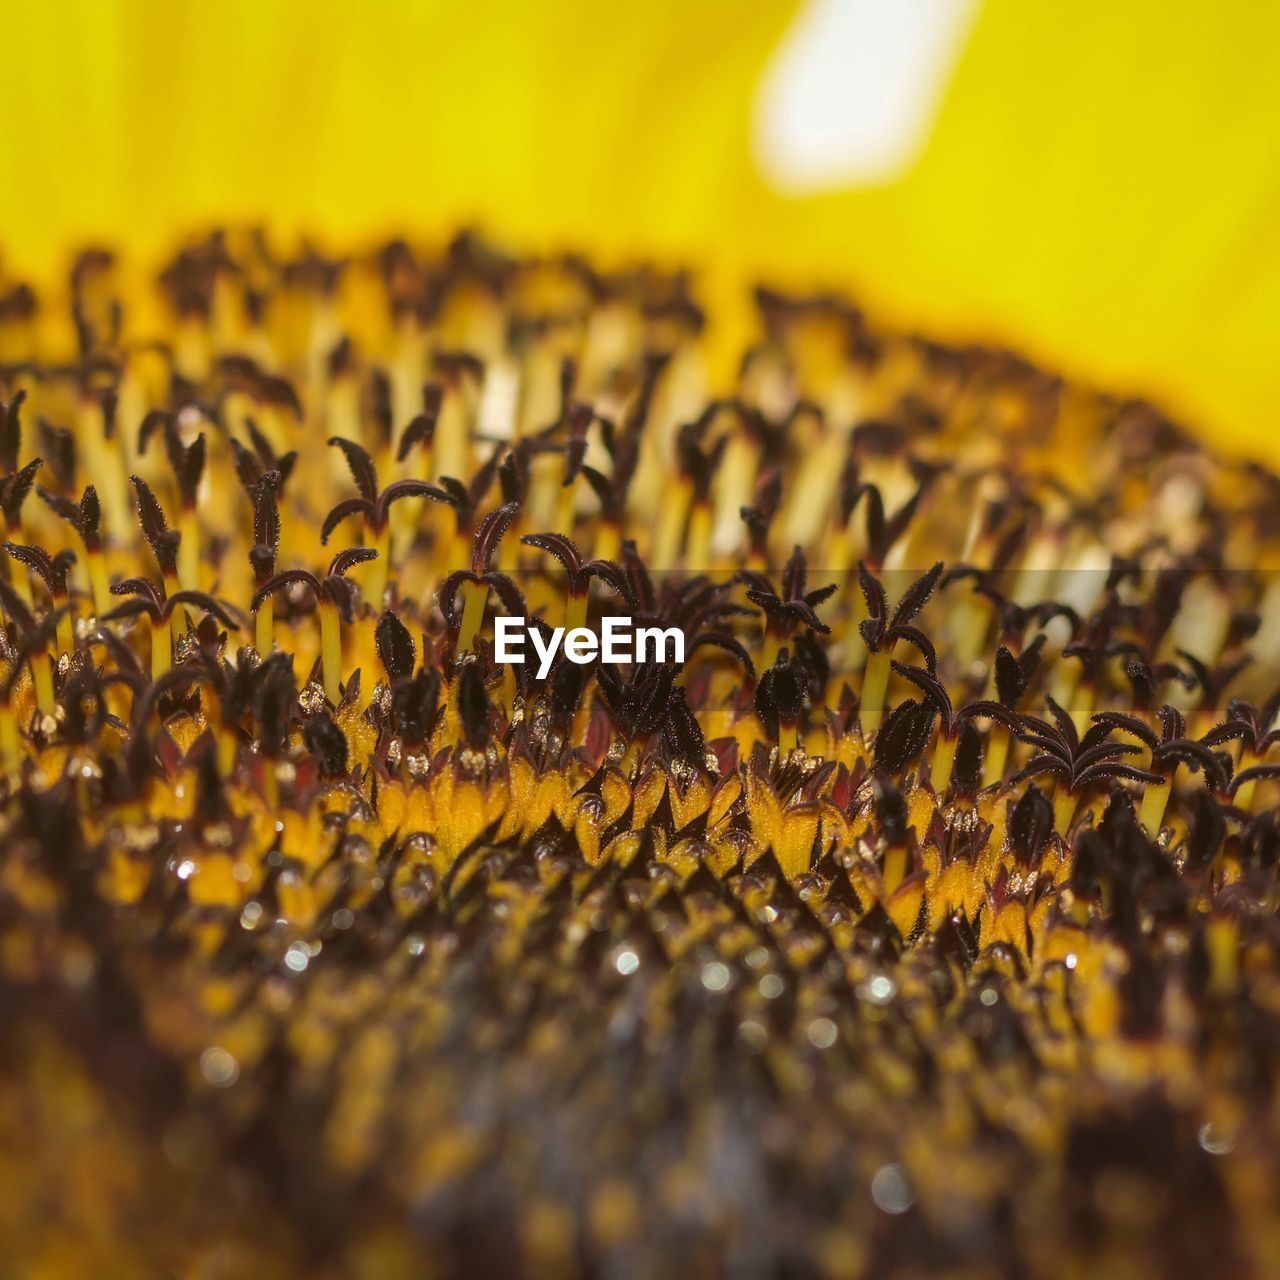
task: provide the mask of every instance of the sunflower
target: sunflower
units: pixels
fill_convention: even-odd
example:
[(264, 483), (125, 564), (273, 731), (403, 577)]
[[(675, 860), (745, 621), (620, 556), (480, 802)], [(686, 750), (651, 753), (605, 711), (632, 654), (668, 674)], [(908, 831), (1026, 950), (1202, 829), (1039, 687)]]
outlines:
[[(1060, 379), (1002, 348), (945, 345), (893, 330), (837, 296), (756, 291), (756, 329), (731, 396), (708, 396), (708, 316), (683, 272), (598, 269), (581, 255), (515, 256), (474, 234), (327, 257), (249, 229), (187, 241), (141, 295), (114, 256), (96, 248), (75, 259), (68, 317), (48, 317), (33, 291), (0, 325), (0, 508), (4, 514), (0, 974), (6, 1001), (0, 1233), (15, 1274), (343, 1275), (802, 1272), (844, 1275), (1262, 1275), (1275, 1268), (1278, 807), (1276, 636), (1280, 597), (1262, 564), (1274, 553), (1276, 476), (1218, 458), (1152, 406)], [(543, 669), (497, 660), (497, 618), (543, 633), (617, 618), (682, 636), (683, 651), (645, 660), (577, 662), (561, 647)], [(72, 359), (46, 359), (40, 337), (55, 319), (77, 335)]]
[[(1275, 148), (1263, 17), (1241, 0), (1201, 15), (1080, 5), (1072, 15), (956, 3), (894, 172), (815, 167), (786, 132), (818, 100), (822, 138), (843, 128), (830, 50), (892, 62), (861, 7), (660, 3), (608, 18), (577, 0), (485, 10), (387, 4), (365, 23), (340, 4), (104, 7), (8, 14), (6, 224), (0, 306), (0, 1271), (17, 1276), (689, 1275), (1263, 1277), (1280, 1272), (1280, 755), (1279, 477), (1266, 465), (1277, 275), (1249, 236), (1271, 197), (1260, 156)], [(663, 644), (618, 658), (596, 641), (615, 625)], [(1241, 36), (1214, 64), (1212, 37), (1237, 8)], [(512, 630), (536, 660), (510, 660)]]

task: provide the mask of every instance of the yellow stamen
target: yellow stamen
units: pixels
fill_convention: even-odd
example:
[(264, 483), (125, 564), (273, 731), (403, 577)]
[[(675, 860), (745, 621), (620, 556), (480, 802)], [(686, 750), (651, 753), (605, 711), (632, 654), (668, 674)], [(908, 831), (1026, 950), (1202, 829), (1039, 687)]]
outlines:
[(170, 630), (162, 623), (149, 624), (151, 639), (151, 663), (153, 680), (163, 676), (170, 668), (172, 657), (172, 643)]
[[(1257, 784), (1257, 779), (1246, 779), (1236, 790), (1232, 799), (1235, 806), (1245, 811), (1251, 811)], [(1246, 749), (1241, 751), (1241, 757), (1237, 772), (1242, 772), (1246, 768), (1261, 763), (1261, 757)]]
[(178, 578), (183, 590), (193, 591), (201, 590), (200, 575), (200, 532), (197, 511), (191, 510), (183, 510), (179, 518), (179, 527), (181, 538), (178, 549)]
[(467, 411), (462, 390), (450, 390), (445, 394), (437, 424), (435, 436), (435, 451), (440, 474), (458, 477), (465, 477), (470, 475)]
[(1159, 783), (1147, 785), (1142, 796), (1139, 818), (1141, 823), (1151, 837), (1156, 837), (1159, 833), (1164, 814), (1173, 783), (1172, 776)]
[(216, 735), (217, 757), (219, 773), (223, 779), (229, 778), (234, 768), (238, 743), (234, 732), (226, 726), (220, 726)]
[(373, 545), (378, 553), (377, 558), (369, 562), (366, 566), (367, 575), (365, 581), (366, 595), (369, 602), (375, 609), (381, 609), (386, 588), (390, 558), (390, 527), (385, 527), (376, 533)]
[(1238, 981), (1237, 934), (1235, 922), (1230, 916), (1213, 916), (1205, 925), (1205, 943), (1209, 964), (1209, 991), (1218, 997), (1230, 995), (1235, 989)]
[(465, 534), (461, 527), (460, 515), (452, 519), (446, 515), (438, 530), (438, 536), (436, 548), (436, 569), (442, 577), (466, 565), (467, 558), (463, 551), (465, 543)]
[(990, 623), (990, 606), (977, 595), (962, 598), (954, 607), (954, 624), (952, 629), (958, 663), (962, 667), (970, 666), (981, 657), (984, 643)]
[(49, 654), (42, 649), (30, 655), (30, 664), (36, 695), (37, 706), (42, 715), (51, 716), (55, 714), (56, 704), (51, 660)]
[(931, 774), (931, 784), (936, 795), (941, 798), (949, 784), (958, 742), (957, 738), (942, 734), (938, 738), (933, 755)]
[(321, 653), (324, 691), (330, 702), (337, 706), (341, 696), (340, 683), (342, 658), (340, 620), (337, 606), (328, 600), (322, 600), (318, 608), (321, 631)]
[(557, 499), (555, 527), (557, 531), (566, 536), (572, 536), (574, 520), (575, 486), (571, 484), (561, 486)]
[(781, 638), (770, 631), (766, 623), (763, 639), (763, 645), (759, 670), (763, 672), (771, 668), (775, 663), (781, 647)]
[(0, 756), (3, 760), (5, 772), (11, 776), (19, 773), (22, 757), (20, 735), (16, 716), (11, 705), (7, 702), (0, 704)]
[(272, 760), (265, 760), (263, 770), (263, 788), (265, 805), (269, 813), (278, 810), (280, 806), (279, 783), (276, 762)]
[(907, 851), (905, 846), (900, 844), (894, 844), (887, 849), (884, 856), (882, 878), (887, 897), (893, 894), (905, 877), (907, 858)]
[(880, 727), (891, 668), (891, 653), (884, 648), (869, 655), (864, 676), (860, 717), (864, 738), (871, 740)]
[(95, 615), (100, 618), (110, 611), (112, 605), (109, 587), (109, 581), (105, 557), (99, 548), (87, 553), (87, 569), (94, 606)]
[(67, 654), (74, 652), (75, 646), (75, 623), (73, 610), (69, 601), (65, 599), (54, 602), (61, 606), (66, 606), (65, 610), (59, 617), (57, 623), (57, 639), (59, 652)]
[(982, 783), (983, 787), (988, 787), (1003, 779), (1011, 738), (1009, 728), (996, 722), (991, 728), (984, 764)]
[[(170, 631), (175, 648), (180, 643), (188, 628), (189, 622), (185, 608), (175, 608), (170, 615)], [(180, 580), (170, 575), (165, 575), (164, 583), (166, 595), (172, 595), (181, 589)]]
[(33, 595), (28, 571), (23, 565), (14, 563), (11, 578), (11, 584), (18, 597), (30, 608), (33, 604)]
[(682, 481), (667, 494), (659, 515), (655, 532), (651, 557), (653, 569), (659, 571), (669, 570), (676, 564), (687, 513), (690, 493), (687, 481)]
[(593, 551), (593, 556), (598, 559), (613, 561), (617, 559), (620, 551), (621, 534), (619, 528), (611, 521), (603, 520), (598, 524), (596, 540)]
[(461, 593), (463, 597), (463, 613), (458, 637), (457, 652), (462, 653), (471, 652), (477, 635), (482, 625), (488, 598), (488, 586), (483, 583), (467, 581), (461, 585)]
[(1078, 797), (1065, 786), (1059, 786), (1055, 792), (1053, 799), (1054, 829), (1061, 836), (1065, 837), (1075, 813), (1078, 801)]
[(589, 589), (585, 589), (579, 593), (571, 591), (567, 596), (566, 605), (565, 621), (566, 633), (576, 628), (582, 627), (586, 624), (589, 602)]
[(274, 646), (274, 599), (269, 595), (259, 607), (255, 619), (255, 644), (260, 656), (267, 657), (272, 653)]
[(1072, 720), (1078, 734), (1082, 736), (1090, 729), (1090, 719), (1094, 708), (1096, 691), (1093, 681), (1083, 681), (1077, 688), (1071, 711)]
[(698, 502), (694, 507), (690, 517), (688, 539), (684, 561), (685, 566), (691, 571), (699, 572), (710, 567), (709, 563), (710, 545), (712, 526), (712, 510), (706, 502)]

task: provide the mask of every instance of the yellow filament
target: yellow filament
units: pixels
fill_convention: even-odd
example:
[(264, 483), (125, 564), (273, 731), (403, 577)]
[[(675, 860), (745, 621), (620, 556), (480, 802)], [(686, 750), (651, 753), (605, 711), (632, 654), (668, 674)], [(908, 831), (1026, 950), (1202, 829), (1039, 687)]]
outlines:
[(795, 750), (798, 744), (798, 738), (797, 725), (782, 723), (779, 728), (779, 746), (780, 754), (784, 756)]
[(688, 539), (684, 562), (686, 567), (692, 571), (701, 571), (710, 567), (708, 562), (712, 527), (712, 510), (706, 502), (698, 502), (694, 507), (690, 518)]
[(12, 707), (6, 702), (0, 706), (0, 749), (6, 773), (12, 775), (19, 773), (22, 758), (20, 737), (17, 720)]
[(425, 442), (419, 447), (417, 472), (418, 478), (427, 482), (434, 480), (433, 465), (433, 446), (431, 442)]
[(514, 708), (517, 691), (517, 683), (514, 665), (506, 664), (501, 669), (501, 685), (495, 699), (501, 713), (510, 720)]
[(172, 656), (172, 644), (170, 632), (161, 622), (150, 624), (151, 640), (152, 675), (153, 681), (164, 675), (170, 668)]
[(280, 804), (279, 785), (276, 762), (272, 760), (265, 760), (263, 771), (263, 787), (265, 804), (268, 811), (278, 810)]
[(113, 494), (108, 456), (119, 454), (114, 441), (108, 441), (104, 434), (100, 407), (96, 401), (87, 397), (82, 400), (77, 416), (77, 439), (82, 452), (81, 461), (87, 475), (93, 477), (102, 504), (102, 525), (112, 532), (116, 531), (116, 511), (122, 495)]
[(891, 895), (902, 882), (905, 877), (907, 852), (905, 846), (899, 844), (895, 844), (885, 851), (882, 877), (887, 896)]
[(101, 549), (87, 552), (87, 568), (95, 613), (100, 619), (112, 608), (106, 561)]
[(337, 606), (326, 600), (319, 605), (323, 683), (326, 696), (335, 706), (340, 700), (340, 683), (342, 658), (341, 645), (340, 620)]
[[(498, 568), (502, 573), (512, 574), (518, 571), (523, 549), (519, 537), (523, 527), (523, 523), (518, 517), (499, 545), (498, 554)], [(612, 557), (603, 557), (597, 540), (595, 555), (602, 558), (614, 558)]]
[(446, 576), (456, 568), (464, 567), (465, 557), (459, 554), (464, 542), (463, 532), (459, 527), (459, 518), (451, 519), (446, 518), (439, 530), (437, 545), (437, 569), (441, 576)]
[(991, 728), (983, 770), (983, 787), (991, 786), (1003, 778), (1009, 750), (1011, 736), (1008, 727), (995, 722)]
[(532, 526), (542, 530), (548, 528), (555, 518), (562, 473), (562, 462), (559, 455), (549, 453), (535, 456), (531, 462), (528, 492), (524, 508), (524, 517)]
[(36, 695), (37, 706), (42, 715), (50, 716), (54, 715), (56, 708), (51, 660), (47, 651), (41, 650), (31, 655), (30, 664)]
[(595, 558), (612, 561), (617, 559), (620, 552), (621, 535), (618, 526), (609, 520), (602, 519), (598, 525), (593, 554)]
[(1093, 712), (1095, 697), (1095, 690), (1092, 681), (1084, 681), (1078, 687), (1072, 707), (1072, 719), (1078, 734), (1082, 736), (1090, 729), (1090, 718)]
[(183, 590), (196, 591), (201, 590), (200, 577), (200, 534), (197, 512), (192, 509), (182, 511), (179, 520), (179, 527), (181, 538), (178, 549), (178, 578)]
[(237, 740), (233, 731), (225, 726), (221, 726), (216, 735), (218, 765), (220, 776), (225, 779), (230, 776), (234, 768), (237, 745)]
[(557, 497), (555, 530), (566, 536), (571, 536), (573, 531), (575, 491), (575, 487), (573, 483), (566, 485), (562, 485)]
[(989, 606), (979, 597), (971, 596), (962, 599), (955, 607), (955, 621), (953, 629), (957, 659), (961, 667), (972, 665), (981, 655), (990, 620)]
[(1140, 821), (1150, 836), (1155, 837), (1159, 832), (1174, 779), (1168, 778), (1159, 783), (1149, 784), (1144, 790), (1139, 815)]
[(73, 612), (69, 601), (65, 599), (54, 603), (67, 606), (64, 612), (59, 616), (57, 624), (57, 637), (59, 652), (69, 654), (73, 652), (75, 647), (75, 629)]
[(869, 655), (863, 681), (862, 703), (860, 717), (864, 737), (869, 740), (876, 734), (881, 723), (891, 667), (891, 653), (882, 649)]
[(1228, 916), (1214, 916), (1205, 925), (1205, 941), (1209, 964), (1209, 991), (1216, 996), (1226, 996), (1234, 991), (1238, 980), (1237, 935), (1235, 922)]
[[(868, 617), (868, 613), (865, 599), (857, 584), (857, 575), (851, 575), (853, 586), (848, 590), (849, 632), (851, 636), (857, 634), (861, 623)], [(849, 673), (854, 674), (863, 670), (869, 659), (869, 652), (864, 644), (854, 643), (849, 646), (847, 661)]]
[[(170, 629), (173, 642), (175, 647), (180, 643), (187, 629), (189, 622), (185, 608), (177, 608), (170, 613)], [(166, 594), (172, 596), (180, 587), (180, 580), (166, 574), (164, 583)]]
[(769, 669), (774, 665), (781, 647), (781, 637), (774, 635), (768, 628), (766, 624), (763, 640), (763, 646), (759, 669), (761, 673)]
[(566, 633), (576, 628), (583, 627), (586, 623), (589, 601), (588, 589), (585, 589), (580, 593), (570, 591), (566, 601), (565, 623)]
[(387, 582), (389, 561), (390, 535), (389, 526), (375, 533), (374, 547), (378, 553), (377, 558), (366, 565), (367, 574), (365, 584), (368, 602), (377, 610), (381, 609)]
[[(1244, 811), (1250, 811), (1254, 797), (1257, 783), (1257, 779), (1249, 779), (1239, 785), (1233, 796), (1234, 805)], [(1245, 769), (1261, 762), (1261, 758), (1250, 751), (1242, 750), (1239, 769), (1240, 773)]]
[(276, 454), (283, 454), (289, 447), (289, 427), (281, 409), (274, 404), (265, 404), (260, 407), (258, 415), (258, 426)]
[(944, 735), (939, 736), (934, 752), (931, 773), (931, 784), (936, 795), (941, 797), (949, 784), (957, 747), (957, 738)]
[(1075, 698), (1076, 690), (1081, 678), (1082, 672), (1081, 664), (1075, 659), (1059, 657), (1055, 662), (1051, 682), (1053, 686), (1052, 696), (1062, 707), (1071, 707)]
[(823, 566), (827, 573), (838, 576), (847, 572), (852, 559), (852, 548), (847, 527), (833, 524), (826, 539), (826, 548), (822, 558)]
[(1055, 793), (1053, 800), (1054, 826), (1056, 832), (1065, 838), (1077, 806), (1077, 796), (1065, 787), (1059, 787)]
[(488, 597), (488, 589), (487, 584), (467, 581), (460, 587), (463, 598), (463, 614), (459, 632), (457, 648), (459, 653), (470, 652), (482, 624)]
[(653, 570), (662, 571), (671, 569), (677, 561), (689, 500), (688, 482), (682, 482), (668, 496), (662, 507), (655, 532), (651, 558)]
[[(390, 515), (390, 526), (394, 542), (401, 548), (411, 546), (424, 518), (421, 506), (434, 507), (434, 503), (421, 504), (401, 502), (392, 507)], [(430, 482), (434, 478), (431, 472), (432, 450), (429, 444), (420, 445), (412, 470), (414, 477), (424, 482)]]
[(467, 414), (462, 391), (448, 391), (444, 397), (435, 432), (435, 451), (440, 474), (463, 478), (470, 476), (468, 431)]
[(11, 584), (15, 592), (27, 607), (33, 606), (33, 596), (28, 572), (24, 565), (15, 564), (11, 579)]
[(277, 563), (288, 563), (295, 559), (294, 550), (299, 540), (296, 527), (298, 520), (289, 502), (280, 502), (278, 506), (280, 522), (280, 531)]
[(255, 645), (260, 655), (266, 657), (270, 655), (274, 646), (274, 601), (271, 596), (267, 596), (259, 607), (255, 619)]
[(740, 514), (741, 508), (752, 504), (760, 457), (760, 446), (749, 436), (732, 434), (714, 481), (712, 524), (717, 536), (729, 534), (738, 540), (744, 532)]

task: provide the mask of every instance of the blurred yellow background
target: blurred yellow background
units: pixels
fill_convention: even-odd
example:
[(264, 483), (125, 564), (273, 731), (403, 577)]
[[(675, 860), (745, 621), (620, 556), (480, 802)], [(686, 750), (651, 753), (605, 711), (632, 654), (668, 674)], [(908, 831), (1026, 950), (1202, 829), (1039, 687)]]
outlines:
[(847, 286), (894, 321), (957, 336), (999, 339), (1111, 386), (1154, 393), (1220, 439), (1280, 458), (1280, 363), (1272, 349), (1280, 314), (1280, 6), (1255, 0), (1072, 0), (985, 0), (960, 50), (930, 136), (906, 175), (875, 186), (796, 197), (774, 190), (760, 173), (751, 137), (760, 78), (797, 12), (796, 0), (661, 0), (612, 5), (593, 0), (498, 0), (466, 5), (428, 0), (167, 3), (162, 0), (64, 0), (58, 5), (4, 2), (5, 73), (0, 79), (0, 241), (8, 274), (61, 271), (72, 243), (90, 237), (158, 255), (178, 232), (224, 219), (260, 219), (279, 232), (313, 231), (329, 242), (393, 231), (436, 236), (470, 220), (524, 248), (580, 246), (615, 260), (651, 254), (696, 265), (714, 306), (762, 272), (778, 283)]

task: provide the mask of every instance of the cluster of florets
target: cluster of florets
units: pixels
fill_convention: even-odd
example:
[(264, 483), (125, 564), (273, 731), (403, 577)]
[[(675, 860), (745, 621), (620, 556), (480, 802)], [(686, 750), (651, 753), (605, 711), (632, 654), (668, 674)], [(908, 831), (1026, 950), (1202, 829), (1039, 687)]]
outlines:
[[(683, 275), (508, 258), (467, 236), (435, 256), (398, 243), (361, 258), (278, 257), (261, 236), (217, 236), (185, 249), (160, 276), (166, 324), (148, 333), (109, 253), (77, 260), (66, 314), (0, 279), (1, 767), (0, 979), (14, 1000), (16, 1082), (32, 1099), (75, 1094), (95, 1122), (82, 1134), (29, 1107), (60, 1177), (86, 1160), (128, 1167), (131, 1185), (95, 1185), (71, 1214), (70, 1257), (198, 1260), (215, 1247), (256, 1272), (289, 1274), (337, 1255), (344, 1274), (411, 1275), (425, 1253), (500, 1268), (714, 1270), (717, 1256), (875, 1276), (938, 1263), (1048, 1275), (1094, 1248), (1101, 1274), (1248, 1273), (1278, 1256), (1261, 1186), (1277, 1187), (1277, 940), (1280, 589), (1265, 569), (1280, 541), (1277, 476), (1216, 459), (1150, 407), (1069, 385), (1000, 350), (944, 346), (878, 330), (842, 300), (757, 293), (760, 339), (730, 371)], [(560, 643), (608, 617), (682, 640), (678, 657), (617, 661)], [(3, 1231), (31, 1259), (49, 1258), (54, 1219), (9, 1180)], [(165, 1213), (133, 1234), (139, 1186), (169, 1179)], [(507, 624), (529, 638), (539, 662), (504, 662)]]

